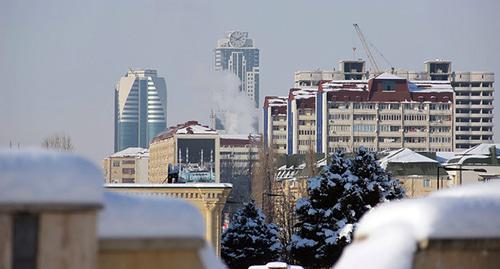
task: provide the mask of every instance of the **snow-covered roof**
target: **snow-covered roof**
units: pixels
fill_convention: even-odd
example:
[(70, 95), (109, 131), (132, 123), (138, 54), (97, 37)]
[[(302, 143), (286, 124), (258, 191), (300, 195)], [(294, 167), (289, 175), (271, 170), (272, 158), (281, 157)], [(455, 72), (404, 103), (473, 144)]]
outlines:
[(161, 133), (156, 136), (153, 140), (153, 142), (160, 140), (166, 139), (175, 135), (176, 134), (204, 134), (217, 135), (218, 133), (217, 131), (212, 129), (207, 126), (199, 124), (197, 121), (189, 121), (184, 123), (169, 127), (168, 129)]
[(490, 148), (494, 146), (495, 147), (497, 156), (500, 156), (500, 144), (495, 144), (483, 143), (478, 145), (464, 151), (456, 155), (484, 155), (489, 156), (491, 155), (490, 150)]
[(164, 197), (132, 194), (125, 194), (105, 192), (104, 197), (105, 206), (103, 211), (99, 214), (98, 234), (100, 239), (141, 239), (196, 238), (203, 239), (205, 234), (204, 231), (204, 222), (202, 217), (197, 209), (186, 201)]
[(291, 95), (295, 98), (293, 99), (307, 99), (313, 97), (315, 97), (318, 91), (318, 89), (313, 87), (305, 87), (301, 88), (297, 88), (290, 90)]
[(375, 77), (375, 79), (383, 79), (400, 80), (406, 80), (406, 79), (395, 75), (390, 73), (385, 72)]
[(323, 92), (328, 92), (343, 91), (347, 90), (348, 91), (368, 91), (368, 81), (364, 80), (332, 80), (334, 81), (327, 82), (322, 84), (322, 88)]
[(436, 159), (439, 163), (443, 164), (454, 157), (455, 157), (455, 153), (453, 152), (436, 152)]
[(403, 148), (398, 150), (392, 151), (388, 155), (383, 158), (379, 160), (379, 162), (382, 168), (387, 168), (388, 163), (437, 163), (437, 161), (415, 152), (407, 148)]
[(39, 205), (49, 204), (56, 205), (60, 204), (67, 205), (72, 204), (77, 205), (81, 204), (100, 205), (102, 200), (102, 194), (103, 190), (102, 185), (104, 178), (101, 170), (88, 160), (73, 154), (54, 152), (42, 150), (31, 150), (27, 151), (0, 151), (0, 205), (30, 205), (34, 204)]
[(452, 93), (454, 92), (453, 88), (450, 83), (451, 82), (447, 82), (427, 81), (410, 81), (408, 84), (409, 91), (412, 92), (424, 93), (439, 92), (445, 92)]
[(414, 254), (416, 250), (417, 242), (428, 239), (461, 239), (500, 238), (500, 186), (500, 182), (488, 182), (468, 185), (456, 188), (452, 188), (434, 193), (424, 198), (412, 199), (386, 203), (376, 207), (362, 218), (355, 233), (356, 240), (344, 250), (341, 258), (334, 268), (385, 268), (404, 269), (411, 268)]
[(191, 125), (183, 128), (178, 129), (176, 132), (178, 134), (217, 134), (217, 131), (210, 128), (206, 126), (198, 125)]
[(138, 147), (130, 147), (115, 153), (110, 156), (111, 157), (148, 157), (149, 155), (149, 150), (147, 149), (142, 148)]

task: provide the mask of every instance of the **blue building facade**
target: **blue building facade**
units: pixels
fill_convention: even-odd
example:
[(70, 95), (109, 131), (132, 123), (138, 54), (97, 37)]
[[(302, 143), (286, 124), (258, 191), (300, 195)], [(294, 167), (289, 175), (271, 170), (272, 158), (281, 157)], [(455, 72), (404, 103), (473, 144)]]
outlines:
[(166, 85), (163, 77), (157, 77), (157, 70), (130, 70), (125, 76), (121, 78), (116, 87), (115, 92), (115, 134), (114, 151), (116, 152), (131, 147), (135, 147), (148, 148), (151, 141), (156, 135), (166, 129), (167, 109), (166, 103), (167, 99)]

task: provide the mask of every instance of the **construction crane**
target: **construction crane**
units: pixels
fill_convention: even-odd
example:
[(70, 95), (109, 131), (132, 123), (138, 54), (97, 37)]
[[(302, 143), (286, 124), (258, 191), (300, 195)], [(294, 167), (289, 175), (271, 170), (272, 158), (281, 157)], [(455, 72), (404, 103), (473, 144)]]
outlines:
[(371, 52), (367, 42), (358, 24), (353, 24), (354, 27), (356, 31), (364, 49), (369, 61), (370, 61), (371, 66), (374, 68), (376, 73), (380, 73), (380, 69), (374, 57)]

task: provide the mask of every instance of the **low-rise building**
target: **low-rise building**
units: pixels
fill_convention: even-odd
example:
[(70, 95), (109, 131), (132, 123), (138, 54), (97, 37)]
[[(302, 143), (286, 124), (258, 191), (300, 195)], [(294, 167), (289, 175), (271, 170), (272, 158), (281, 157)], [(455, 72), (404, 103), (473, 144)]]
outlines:
[[(444, 169), (440, 168), (440, 162), (406, 148), (401, 149), (389, 152), (386, 156), (380, 159), (379, 163), (382, 168), (393, 177), (399, 180), (403, 185), (405, 189), (405, 193), (407, 197), (411, 198), (424, 196), (438, 189), (438, 178), (439, 178), (440, 188), (446, 188), (449, 184), (449, 175)], [(438, 169), (440, 169), (440, 173), (438, 177)]]
[(191, 182), (220, 182), (220, 143), (219, 134), (214, 130), (195, 121), (188, 121), (188, 122), (171, 127), (154, 138), (150, 145), (149, 176), (149, 182), (154, 183)]
[(459, 153), (456, 153), (454, 157), (450, 158), (444, 165), (451, 177), (453, 185), (471, 184), (474, 183), (500, 179), (500, 144), (481, 144)]
[(133, 148), (128, 148), (113, 154), (103, 160), (103, 166), (106, 183), (148, 183), (148, 167), (149, 153), (148, 149), (138, 148), (131, 147)]

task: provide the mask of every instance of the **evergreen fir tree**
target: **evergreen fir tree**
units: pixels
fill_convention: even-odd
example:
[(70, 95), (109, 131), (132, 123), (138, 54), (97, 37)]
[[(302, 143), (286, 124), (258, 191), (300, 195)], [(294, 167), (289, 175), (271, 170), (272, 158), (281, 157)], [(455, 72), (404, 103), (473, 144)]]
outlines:
[(352, 160), (346, 160), (341, 152), (337, 152), (332, 155), (332, 163), (324, 168), (319, 175), (308, 180), (308, 198), (299, 200), (296, 207), (296, 213), (298, 218), (297, 231), (292, 238), (290, 250), (292, 257), (298, 261), (301, 265), (313, 268), (332, 266), (340, 256), (344, 247), (351, 241), (351, 237), (356, 224), (360, 220), (361, 216), (377, 204), (385, 201), (402, 198), (405, 194), (399, 182), (390, 178), (377, 163), (375, 156), (364, 148), (360, 148)]
[(296, 207), (296, 213), (298, 220), (296, 225), (297, 231), (292, 237), (292, 241), (289, 250), (292, 257), (301, 265), (309, 267), (329, 267), (337, 260), (341, 253), (342, 249), (348, 242), (343, 239), (339, 239), (338, 231), (342, 228), (338, 224), (338, 211), (334, 208), (337, 204), (336, 198), (343, 194), (343, 186), (337, 183), (342, 180), (342, 176), (347, 172), (350, 165), (341, 152), (337, 152), (332, 155), (332, 163), (322, 169), (319, 175), (308, 180), (308, 198), (303, 198), (298, 201)]
[(254, 203), (252, 202), (247, 204), (233, 215), (230, 226), (226, 229), (222, 235), (221, 248), (221, 257), (229, 268), (247, 268), (252, 265), (263, 264), (279, 259), (280, 254), (282, 251), (282, 246), (278, 238), (278, 228), (273, 224), (266, 224), (264, 215), (260, 209), (256, 208)]

